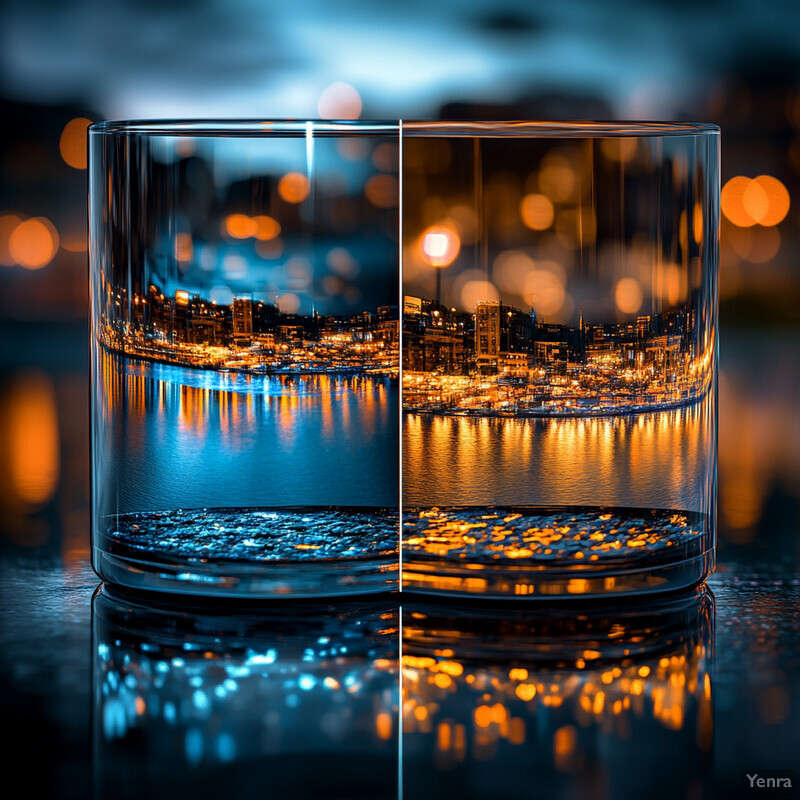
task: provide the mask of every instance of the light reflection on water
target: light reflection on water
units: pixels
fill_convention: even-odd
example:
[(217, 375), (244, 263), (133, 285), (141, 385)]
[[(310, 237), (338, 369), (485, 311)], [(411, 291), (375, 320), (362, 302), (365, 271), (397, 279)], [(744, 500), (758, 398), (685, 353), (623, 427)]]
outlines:
[(185, 606), (176, 610), (117, 595), (102, 587), (93, 603), (94, 767), (96, 794), (108, 798), (152, 796), (234, 797), (396, 797), (399, 627), (397, 607), (390, 602), (340, 603), (336, 608), (320, 604), (247, 608)]
[(102, 477), (99, 486), (109, 492), (103, 499), (103, 513), (193, 507), (305, 505), (398, 506), (397, 422), (398, 390), (387, 378), (327, 376), (251, 376), (214, 373), (138, 362), (103, 354), (99, 423), (96, 427), (95, 458)]
[(522, 786), (531, 788), (531, 796), (559, 798), (638, 798), (653, 794), (683, 798), (706, 766), (713, 742), (712, 679), (714, 600), (706, 589), (642, 608), (638, 606), (549, 608), (546, 612), (516, 607), (413, 605), (403, 608), (403, 770), (407, 796), (416, 798), (518, 796)]
[(711, 394), (703, 402), (674, 410), (625, 416), (547, 419), (483, 418), (405, 414), (403, 436), (404, 469), (403, 478), (404, 506), (456, 505), (593, 505), (694, 510), (708, 513), (711, 506), (715, 459), (714, 412)]

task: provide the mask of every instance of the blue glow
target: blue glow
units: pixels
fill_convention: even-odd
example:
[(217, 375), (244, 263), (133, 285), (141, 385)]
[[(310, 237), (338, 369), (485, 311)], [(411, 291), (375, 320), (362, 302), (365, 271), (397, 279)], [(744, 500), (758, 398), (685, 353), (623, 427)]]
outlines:
[(222, 685), (226, 691), (230, 692), (237, 691), (239, 687), (236, 681), (230, 678), (228, 678), (223, 681)]
[(214, 692), (216, 696), (222, 699), (226, 696), (227, 692), (223, 685), (219, 685), (215, 687)]
[(285, 702), (288, 708), (296, 708), (299, 704), (300, 700), (298, 695), (294, 694), (290, 694), (286, 696)]
[(98, 657), (104, 661), (108, 659), (110, 652), (108, 645), (104, 643), (99, 644), (97, 649)]
[(172, 659), (172, 663), (173, 667), (178, 668), (182, 667), (185, 665), (185, 661), (181, 658), (177, 657)]
[(156, 671), (160, 673), (165, 673), (169, 671), (169, 665), (164, 661), (159, 661), (156, 665)]
[(137, 686), (137, 681), (136, 676), (130, 673), (125, 677), (124, 682), (127, 687), (134, 690)]
[(194, 688), (198, 688), (203, 685), (203, 680), (201, 676), (192, 676), (189, 680), (189, 684)]
[(167, 701), (164, 705), (163, 714), (165, 720), (170, 723), (174, 723), (176, 716), (176, 712), (175, 705), (171, 701)]
[(223, 732), (218, 737), (216, 745), (217, 754), (220, 760), (226, 763), (233, 761), (236, 755), (236, 742), (230, 734)]
[(192, 699), (193, 705), (199, 710), (206, 710), (209, 705), (209, 700), (207, 695), (203, 691), (197, 690), (193, 694)]
[(103, 709), (103, 727), (104, 733), (107, 739), (120, 738), (125, 734), (127, 728), (125, 711), (122, 703), (116, 699), (111, 699), (105, 705)]
[(185, 752), (187, 760), (192, 764), (196, 764), (201, 760), (203, 752), (203, 737), (201, 731), (193, 728), (187, 731), (185, 738)]
[(307, 674), (304, 674), (299, 677), (298, 684), (301, 689), (307, 691), (313, 689), (317, 682), (315, 678), (311, 675)]

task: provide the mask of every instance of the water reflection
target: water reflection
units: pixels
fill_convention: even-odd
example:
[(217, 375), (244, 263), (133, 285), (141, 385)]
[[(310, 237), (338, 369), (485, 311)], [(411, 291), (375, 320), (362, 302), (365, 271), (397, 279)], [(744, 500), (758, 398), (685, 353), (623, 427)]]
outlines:
[(404, 464), (403, 483), (405, 506), (456, 505), (567, 505), (630, 506), (679, 509), (707, 512), (711, 505), (715, 463), (714, 404), (710, 395), (702, 403), (673, 410), (618, 417), (549, 419), (480, 418), (404, 415), (403, 441)]
[(702, 787), (713, 739), (712, 701), (713, 599), (708, 590), (640, 606), (550, 607), (546, 611), (493, 606), (403, 605), (403, 774), (405, 798), (456, 797), (541, 796), (551, 798), (639, 798), (652, 795), (682, 797)]
[(397, 606), (387, 602), (347, 603), (330, 606), (302, 604), (250, 608), (182, 606), (180, 611), (116, 594), (101, 586), (93, 603), (94, 745), (95, 791), (99, 798), (153, 796), (309, 798), (364, 796), (389, 799), (397, 797), (398, 617)]

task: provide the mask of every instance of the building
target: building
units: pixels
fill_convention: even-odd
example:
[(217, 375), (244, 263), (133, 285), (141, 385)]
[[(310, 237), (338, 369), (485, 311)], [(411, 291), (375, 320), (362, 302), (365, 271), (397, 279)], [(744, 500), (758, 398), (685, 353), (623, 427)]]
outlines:
[(247, 345), (251, 343), (253, 334), (253, 301), (249, 298), (245, 298), (235, 297), (233, 301), (233, 340), (236, 345)]
[(478, 301), (476, 309), (475, 324), (475, 364), (478, 371), (483, 374), (492, 374), (497, 372), (500, 349), (500, 318), (501, 306), (499, 301), (487, 301)]

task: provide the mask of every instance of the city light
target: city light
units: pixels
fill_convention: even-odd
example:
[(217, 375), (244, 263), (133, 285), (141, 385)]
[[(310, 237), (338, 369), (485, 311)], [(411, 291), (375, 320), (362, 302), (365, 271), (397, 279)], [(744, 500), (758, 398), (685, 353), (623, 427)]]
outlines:
[(643, 300), (643, 295), (640, 283), (634, 278), (627, 277), (618, 281), (615, 288), (614, 296), (617, 307), (622, 314), (632, 314), (637, 312), (641, 307)]
[(544, 194), (529, 194), (524, 196), (520, 204), (519, 210), (520, 216), (524, 224), (529, 228), (533, 230), (540, 231), (545, 230), (552, 225), (554, 217), (554, 208), (552, 203)]
[(66, 124), (60, 138), (59, 147), (62, 158), (69, 166), (79, 170), (87, 169), (87, 130), (92, 121), (86, 118), (75, 118)]
[(58, 250), (59, 242), (58, 234), (52, 223), (44, 217), (35, 217), (22, 222), (15, 227), (9, 238), (9, 253), (16, 263), (28, 269), (39, 269), (47, 265), (53, 258)]
[(461, 244), (459, 235), (452, 226), (442, 225), (435, 225), (428, 228), (422, 235), (420, 239), (420, 246), (422, 258), (429, 265), (438, 268), (446, 267), (453, 263), (460, 251)]
[(288, 203), (297, 204), (305, 200), (310, 191), (310, 184), (308, 178), (300, 172), (290, 172), (282, 176), (278, 184), (278, 192), (281, 198)]
[(362, 108), (362, 101), (356, 89), (348, 83), (342, 82), (335, 82), (327, 87), (321, 94), (317, 106), (320, 119), (354, 120), (359, 118)]
[(733, 177), (722, 187), (721, 206), (724, 216), (739, 227), (751, 227), (757, 224), (767, 227), (776, 226), (787, 216), (790, 206), (790, 197), (788, 191), (781, 181), (769, 175), (761, 175), (752, 179), (742, 176)]

